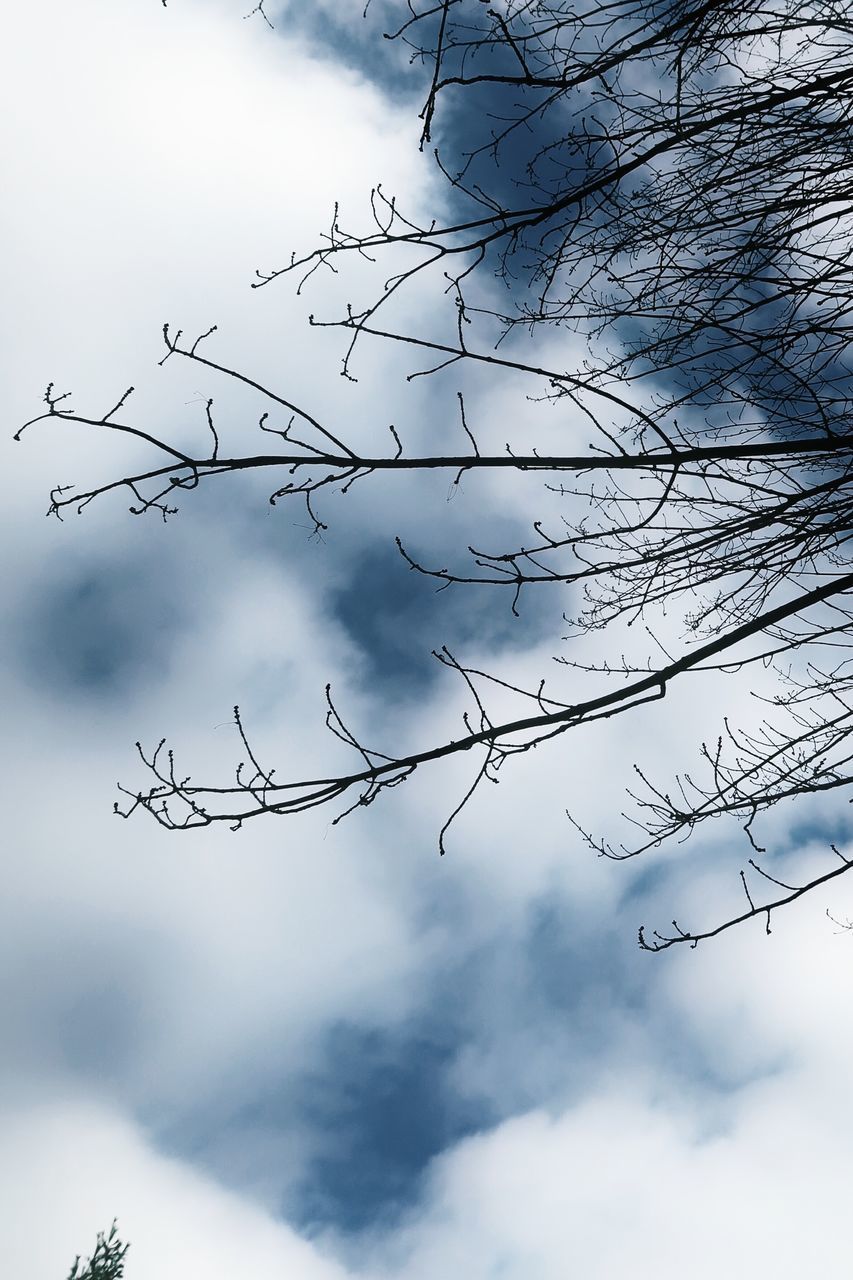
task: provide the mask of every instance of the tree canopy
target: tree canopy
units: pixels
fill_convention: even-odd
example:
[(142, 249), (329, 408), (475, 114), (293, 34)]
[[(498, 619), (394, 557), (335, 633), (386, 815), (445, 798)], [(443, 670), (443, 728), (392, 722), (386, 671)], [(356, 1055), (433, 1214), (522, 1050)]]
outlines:
[(129, 1248), (129, 1244), (124, 1244), (118, 1236), (117, 1223), (113, 1222), (108, 1234), (98, 1233), (95, 1251), (86, 1263), (82, 1264), (79, 1255), (74, 1260), (67, 1280), (120, 1280), (124, 1274), (124, 1261)]

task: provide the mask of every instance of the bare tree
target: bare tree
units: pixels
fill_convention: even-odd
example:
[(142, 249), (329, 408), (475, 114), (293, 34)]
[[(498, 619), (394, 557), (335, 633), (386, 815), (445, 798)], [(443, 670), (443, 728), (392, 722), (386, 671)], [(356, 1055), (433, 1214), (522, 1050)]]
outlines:
[[(235, 708), (245, 758), (230, 785), (205, 785), (180, 777), (165, 743), (139, 755), (154, 778), (147, 789), (127, 791), (124, 817), (141, 807), (170, 829), (229, 823), (343, 802), (344, 812), (367, 805), (437, 759), (467, 751), (477, 755), (469, 790), (443, 825), (438, 842), (484, 778), (495, 779), (508, 758), (584, 725), (660, 698), (688, 673), (774, 664), (782, 681), (766, 722), (748, 732), (726, 724), (715, 744), (701, 746), (704, 772), (663, 789), (640, 770), (635, 815), (643, 830), (636, 845), (614, 845), (577, 827), (588, 844), (605, 857), (628, 858), (724, 813), (740, 817), (753, 854), (755, 817), (780, 801), (853, 785), (851, 630), (853, 626), (851, 370), (850, 366), (853, 23), (838, 0), (673, 0), (576, 6), (560, 0), (446, 0), (419, 7), (409, 0), (389, 38), (404, 42), (428, 76), (421, 146), (439, 137), (436, 161), (452, 188), (454, 219), (422, 224), (379, 187), (371, 194), (371, 219), (363, 233), (344, 230), (338, 210), (318, 247), (258, 276), (256, 288), (291, 274), (302, 289), (317, 270), (338, 269), (353, 255), (375, 259), (384, 279), (374, 296), (331, 322), (346, 331), (345, 375), (363, 341), (397, 342), (424, 362), (412, 375), (475, 365), (529, 380), (536, 394), (565, 406), (595, 437), (589, 447), (555, 455), (508, 442), (504, 453), (482, 453), (459, 394), (460, 452), (427, 456), (407, 454), (396, 431), (370, 455), (351, 446), (344, 431), (209, 355), (213, 329), (190, 341), (164, 327), (165, 351), (267, 397), (259, 428), (273, 448), (237, 457), (222, 448), (210, 399), (206, 404), (207, 445), (192, 455), (125, 417), (130, 389), (105, 415), (77, 413), (48, 387), (45, 417), (131, 434), (155, 450), (151, 467), (89, 490), (54, 489), (50, 509), (59, 516), (119, 488), (133, 493), (132, 512), (172, 515), (176, 496), (223, 474), (262, 468), (282, 473), (270, 501), (299, 497), (319, 531), (321, 491), (366, 483), (379, 472), (445, 469), (452, 475), (498, 468), (542, 472), (566, 504), (557, 528), (540, 519), (523, 547), (475, 552), (454, 568), (432, 566), (399, 546), (412, 569), (442, 584), (483, 584), (508, 592), (513, 612), (527, 590), (569, 591), (576, 632), (609, 631), (630, 620), (680, 609), (685, 631), (677, 653), (655, 640), (652, 656), (575, 668), (578, 697), (564, 702), (469, 668), (445, 650), (436, 655), (466, 683), (473, 707), (462, 734), (405, 756), (371, 750), (345, 726), (329, 694), (327, 727), (353, 749), (358, 764), (347, 775), (283, 782), (256, 755)], [(700, 941), (752, 917), (765, 917), (853, 866), (837, 850), (827, 872), (800, 884), (784, 884), (750, 856), (743, 914), (706, 929), (639, 934), (646, 950)], [(390, 321), (395, 296), (438, 272), (451, 304), (447, 336), (398, 332)], [(539, 340), (561, 329), (580, 336), (586, 355), (574, 368), (551, 368), (536, 362)], [(523, 704), (516, 719), (497, 722), (489, 713), (488, 689), (509, 687)]]

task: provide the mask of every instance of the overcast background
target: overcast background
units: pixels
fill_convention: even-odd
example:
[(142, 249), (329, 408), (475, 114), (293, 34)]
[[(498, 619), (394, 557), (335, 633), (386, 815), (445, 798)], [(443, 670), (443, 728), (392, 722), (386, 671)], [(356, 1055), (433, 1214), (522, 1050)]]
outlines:
[[(127, 1280), (297, 1277), (301, 1280), (614, 1277), (841, 1274), (849, 1252), (853, 940), (825, 918), (853, 915), (853, 888), (842, 883), (779, 915), (768, 939), (758, 923), (693, 952), (641, 955), (635, 929), (679, 918), (698, 928), (740, 906), (737, 872), (748, 852), (733, 828), (632, 864), (603, 863), (583, 847), (564, 816), (568, 806), (598, 832), (617, 820), (633, 760), (681, 768), (719, 727), (720, 688), (697, 680), (685, 698), (529, 754), (467, 808), (438, 860), (436, 831), (468, 786), (470, 761), (437, 768), (334, 829), (327, 813), (182, 835), (111, 816), (115, 781), (142, 782), (132, 743), (168, 736), (194, 773), (226, 777), (239, 754), (230, 709), (238, 701), (260, 747), (285, 776), (342, 759), (322, 729), (324, 684), (331, 679), (346, 717), (377, 745), (417, 747), (458, 732), (464, 692), (428, 656), (438, 644), (513, 679), (551, 677), (565, 600), (531, 600), (515, 623), (507, 599), (432, 590), (398, 561), (392, 536), (440, 555), (510, 539), (538, 513), (534, 485), (468, 478), (450, 500), (447, 480), (371, 482), (323, 508), (331, 529), (318, 543), (297, 507), (267, 505), (270, 478), (226, 483), (189, 498), (171, 523), (131, 518), (121, 497), (60, 523), (43, 518), (50, 486), (110, 474), (124, 454), (81, 427), (43, 423), (14, 445), (11, 433), (36, 412), (49, 379), (82, 411), (102, 413), (133, 383), (132, 420), (201, 441), (208, 395), (236, 451), (254, 448), (258, 406), (197, 368), (158, 364), (164, 320), (194, 332), (220, 325), (208, 353), (265, 380), (349, 437), (384, 442), (392, 420), (412, 445), (458, 438), (453, 378), (407, 384), (398, 349), (363, 346), (354, 385), (339, 377), (341, 336), (306, 328), (307, 314), (338, 311), (347, 286), (320, 276), (302, 300), (286, 280), (252, 292), (253, 273), (315, 243), (336, 199), (361, 225), (376, 180), (431, 216), (447, 198), (417, 146), (420, 81), (380, 37), (382, 8), (362, 27), (358, 1), (265, 5), (276, 30), (232, 0), (46, 0), (9, 7), (3, 41), (2, 365), (3, 892), (0, 898), (0, 1271), (16, 1280), (59, 1280), (115, 1216), (131, 1244)], [(778, 868), (824, 865), (829, 840), (847, 841), (846, 806), (836, 801), (773, 816), (764, 829)], [(556, 429), (518, 388), (467, 378), (469, 418), (499, 441), (525, 421)], [(414, 290), (404, 320), (433, 324), (432, 298)], [(725, 709), (750, 714), (745, 690), (731, 683)]]

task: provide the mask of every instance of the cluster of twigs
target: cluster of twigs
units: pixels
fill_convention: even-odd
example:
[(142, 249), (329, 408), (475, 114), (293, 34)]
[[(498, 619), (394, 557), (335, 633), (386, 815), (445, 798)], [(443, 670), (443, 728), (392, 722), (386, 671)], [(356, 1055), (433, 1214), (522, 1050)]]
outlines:
[[(756, 854), (754, 819), (779, 800), (850, 787), (853, 608), (853, 403), (849, 347), (853, 294), (850, 187), (853, 176), (853, 22), (838, 1), (783, 0), (593, 3), (581, 10), (561, 0), (444, 0), (420, 8), (409, 0), (395, 38), (429, 71), (421, 146), (439, 136), (437, 160), (450, 184), (457, 217), (423, 224), (377, 187), (366, 232), (345, 230), (337, 207), (321, 244), (258, 276), (257, 288), (291, 274), (302, 288), (313, 274), (359, 256), (390, 264), (374, 297), (333, 322), (346, 331), (345, 375), (361, 340), (395, 341), (433, 361), (428, 371), (486, 364), (494, 373), (528, 377), (539, 393), (569, 410), (571, 441), (584, 423), (595, 443), (582, 450), (481, 452), (459, 396), (461, 452), (409, 454), (394, 426), (379, 425), (390, 447), (366, 455), (290, 399), (206, 355), (212, 330), (189, 343), (165, 327), (166, 359), (177, 355), (267, 397), (258, 429), (276, 438), (275, 449), (236, 457), (222, 449), (210, 399), (205, 405), (207, 449), (192, 455), (124, 418), (130, 390), (102, 417), (77, 414), (48, 387), (45, 417), (127, 434), (157, 450), (156, 465), (86, 491), (54, 488), (50, 511), (79, 510), (114, 489), (130, 491), (133, 512), (172, 515), (177, 494), (243, 469), (279, 472), (270, 501), (299, 496), (319, 533), (317, 495), (393, 471), (537, 471), (565, 503), (558, 529), (534, 520), (532, 540), (518, 549), (473, 550), (467, 565), (434, 567), (399, 545), (411, 568), (440, 584), (482, 584), (510, 590), (513, 612), (523, 591), (549, 588), (570, 592), (573, 633), (599, 631), (679, 605), (686, 625), (682, 649), (647, 661), (569, 665), (612, 681), (604, 693), (561, 703), (460, 664), (445, 650), (438, 657), (464, 680), (474, 709), (462, 735), (406, 756), (373, 751), (345, 727), (329, 695), (327, 724), (360, 758), (352, 773), (300, 782), (281, 781), (256, 759), (236, 708), (235, 720), (247, 759), (230, 785), (209, 787), (178, 776), (164, 743), (141, 759), (154, 778), (148, 790), (128, 791), (123, 816), (143, 807), (166, 827), (192, 827), (341, 803), (351, 813), (435, 760), (471, 750), (479, 756), (470, 788), (440, 832), (442, 853), (448, 826), (484, 779), (494, 780), (506, 759), (566, 732), (659, 698), (688, 673), (773, 663), (785, 679), (764, 724), (748, 732), (727, 725), (715, 746), (702, 746), (702, 775), (685, 774), (667, 791), (638, 769), (635, 818), (643, 833), (635, 846), (617, 846), (581, 832), (598, 854), (621, 859), (689, 834), (709, 817), (737, 815)], [(448, 340), (396, 331), (379, 323), (393, 297), (433, 271), (442, 272), (452, 308)], [(751, 858), (754, 873), (784, 890), (784, 896), (757, 902), (742, 871), (748, 911), (704, 932), (640, 933), (640, 945), (652, 951), (708, 937), (773, 911), (846, 871), (852, 864), (838, 853), (840, 865), (800, 886), (784, 884)], [(522, 344), (556, 327), (581, 335), (586, 356), (572, 368), (544, 368)], [(491, 681), (517, 694), (529, 712), (503, 722), (490, 716), (484, 690)], [(459, 122), (468, 121), (463, 143), (441, 121)], [(495, 305), (494, 275), (507, 287)]]

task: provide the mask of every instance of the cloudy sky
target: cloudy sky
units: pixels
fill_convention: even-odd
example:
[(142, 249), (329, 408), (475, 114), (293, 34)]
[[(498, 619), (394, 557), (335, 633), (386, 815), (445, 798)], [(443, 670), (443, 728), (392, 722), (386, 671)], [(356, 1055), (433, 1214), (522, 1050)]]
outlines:
[[(356, 223), (377, 180), (417, 211), (441, 210), (447, 197), (418, 146), (419, 79), (380, 38), (382, 7), (362, 26), (360, 0), (267, 0), (274, 29), (236, 0), (45, 0), (12, 6), (5, 19), (2, 241), (4, 856), (0, 982), (0, 1270), (16, 1280), (59, 1280), (115, 1216), (130, 1246), (127, 1279), (400, 1280), (597, 1277), (841, 1274), (850, 1247), (845, 1215), (851, 1146), (853, 938), (825, 918), (853, 916), (853, 888), (841, 883), (777, 917), (771, 938), (756, 924), (691, 952), (639, 953), (637, 925), (707, 924), (740, 906), (737, 872), (748, 854), (735, 827), (630, 864), (597, 861), (564, 817), (567, 806), (597, 832), (618, 821), (633, 761), (673, 770), (719, 729), (720, 688), (696, 681), (685, 697), (517, 760), (464, 810), (440, 861), (436, 833), (469, 784), (465, 761), (434, 770), (334, 828), (328, 813), (173, 835), (144, 817), (114, 818), (115, 783), (143, 784), (132, 743), (167, 737), (194, 773), (227, 777), (240, 753), (230, 709), (237, 703), (279, 775), (311, 773), (343, 758), (323, 728), (325, 684), (371, 743), (420, 747), (460, 731), (464, 691), (428, 654), (439, 645), (511, 679), (560, 678), (562, 600), (532, 599), (515, 621), (505, 598), (433, 590), (398, 559), (393, 536), (441, 557), (528, 528), (540, 482), (375, 480), (327, 502), (324, 539), (313, 538), (300, 507), (268, 504), (269, 477), (229, 481), (188, 497), (170, 523), (130, 517), (120, 496), (61, 523), (43, 518), (52, 485), (108, 477), (129, 453), (91, 429), (49, 422), (11, 443), (52, 379), (80, 411), (99, 416), (133, 383), (132, 420), (180, 440), (204, 439), (207, 397), (235, 452), (257, 448), (257, 403), (211, 373), (174, 361), (159, 369), (164, 320), (193, 333), (219, 325), (207, 353), (267, 383), (351, 439), (386, 443), (390, 421), (412, 442), (459, 441), (454, 378), (405, 382), (413, 367), (395, 347), (362, 346), (353, 383), (340, 378), (341, 335), (307, 327), (308, 313), (338, 314), (351, 282), (318, 276), (298, 299), (287, 279), (253, 292), (252, 275), (315, 243), (336, 200)], [(818, 867), (848, 832), (841, 802), (771, 816), (763, 832), (780, 866)], [(559, 428), (518, 388), (467, 375), (468, 415), (486, 436)], [(401, 318), (429, 327), (435, 299), (414, 289)], [(724, 710), (747, 709), (747, 691), (731, 682)]]

